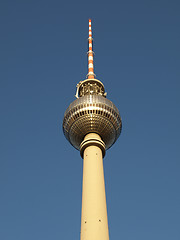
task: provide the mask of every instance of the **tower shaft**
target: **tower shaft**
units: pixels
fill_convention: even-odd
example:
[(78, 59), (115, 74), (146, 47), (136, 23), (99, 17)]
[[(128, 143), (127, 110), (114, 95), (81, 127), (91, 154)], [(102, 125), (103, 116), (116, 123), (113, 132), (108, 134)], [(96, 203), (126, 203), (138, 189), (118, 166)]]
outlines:
[(104, 177), (103, 162), (103, 144), (104, 144), (99, 135), (94, 133), (91, 133), (86, 135), (82, 144), (81, 149), (84, 148), (83, 155), (83, 179), (82, 200), (82, 204), (81, 227), (81, 240), (109, 240), (108, 222), (107, 215), (107, 211), (105, 189)]

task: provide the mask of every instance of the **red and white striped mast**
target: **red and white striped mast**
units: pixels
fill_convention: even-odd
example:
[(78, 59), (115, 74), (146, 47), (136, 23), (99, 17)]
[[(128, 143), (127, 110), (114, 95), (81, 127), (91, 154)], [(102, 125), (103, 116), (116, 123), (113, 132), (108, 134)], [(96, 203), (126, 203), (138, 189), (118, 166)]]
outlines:
[(93, 43), (92, 32), (91, 19), (89, 19), (89, 29), (88, 46), (88, 53), (87, 51), (88, 59), (88, 74), (85, 76), (87, 77), (84, 81), (80, 81), (77, 85), (76, 95), (76, 98), (78, 98), (84, 95), (89, 94), (99, 94), (105, 97), (106, 97), (104, 86), (100, 80), (96, 79), (96, 76), (94, 72), (94, 66), (93, 59), (94, 55), (93, 48)]
[(94, 54), (93, 49), (93, 45), (92, 47), (93, 43), (92, 32), (91, 19), (89, 19), (89, 36), (88, 40), (89, 50), (87, 54), (88, 54), (88, 71), (87, 78), (90, 79), (94, 79), (96, 77), (94, 73), (94, 67), (93, 58)]

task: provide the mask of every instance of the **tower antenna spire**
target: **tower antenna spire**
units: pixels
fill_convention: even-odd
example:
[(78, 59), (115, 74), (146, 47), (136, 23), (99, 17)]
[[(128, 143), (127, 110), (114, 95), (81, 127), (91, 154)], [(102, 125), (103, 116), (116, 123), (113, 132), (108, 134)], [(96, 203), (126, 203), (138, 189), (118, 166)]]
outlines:
[(97, 76), (94, 73), (94, 67), (93, 58), (94, 54), (92, 45), (93, 45), (92, 31), (91, 20), (90, 18), (89, 21), (89, 32), (88, 45), (89, 47), (87, 55), (88, 53), (88, 71), (87, 78), (89, 79), (93, 79)]

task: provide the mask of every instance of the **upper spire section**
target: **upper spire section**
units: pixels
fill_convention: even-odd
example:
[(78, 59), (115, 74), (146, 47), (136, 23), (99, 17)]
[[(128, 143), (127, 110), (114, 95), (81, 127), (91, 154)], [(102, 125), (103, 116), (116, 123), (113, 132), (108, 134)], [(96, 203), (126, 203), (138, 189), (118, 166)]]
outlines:
[(100, 80), (96, 79), (96, 75), (94, 73), (93, 54), (94, 54), (92, 44), (93, 40), (92, 36), (91, 19), (89, 19), (89, 36), (88, 40), (89, 50), (87, 54), (88, 54), (88, 70), (87, 79), (86, 79), (83, 81), (81, 81), (77, 84), (76, 97), (77, 98), (87, 95), (100, 95), (104, 97), (106, 97), (104, 86)]
[(93, 49), (93, 45), (92, 47), (93, 43), (92, 32), (91, 19), (89, 19), (89, 34), (88, 43), (89, 47), (88, 52), (88, 71), (87, 78), (90, 79), (94, 79), (95, 77), (94, 71), (94, 67), (93, 58), (94, 54)]

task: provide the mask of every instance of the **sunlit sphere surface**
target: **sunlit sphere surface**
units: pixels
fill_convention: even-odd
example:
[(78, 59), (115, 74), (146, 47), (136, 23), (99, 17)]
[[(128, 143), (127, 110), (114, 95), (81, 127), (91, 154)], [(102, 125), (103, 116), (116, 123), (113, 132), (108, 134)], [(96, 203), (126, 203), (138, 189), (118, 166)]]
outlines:
[(119, 136), (121, 131), (122, 125), (121, 118), (118, 110), (112, 102), (103, 96), (96, 94), (88, 94), (77, 99), (70, 104), (66, 111), (64, 115), (63, 126), (63, 130), (64, 134), (67, 139), (76, 149), (80, 150), (80, 145), (84, 138), (86, 134), (91, 133), (95, 133), (99, 134), (102, 139), (105, 143), (106, 149), (110, 148), (115, 142)]

